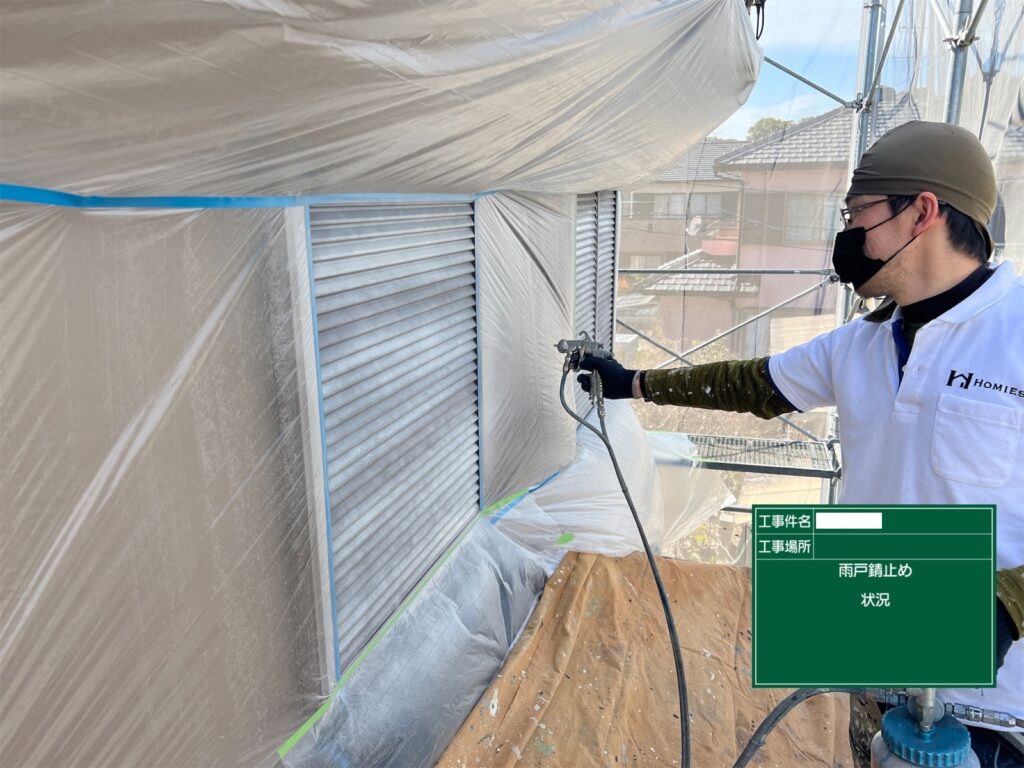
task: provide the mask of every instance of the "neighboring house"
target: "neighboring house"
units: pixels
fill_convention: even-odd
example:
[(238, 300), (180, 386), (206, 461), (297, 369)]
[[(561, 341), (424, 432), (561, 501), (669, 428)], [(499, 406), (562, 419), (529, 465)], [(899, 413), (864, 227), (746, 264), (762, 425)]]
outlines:
[[(760, 281), (757, 276), (726, 274), (719, 275), (696, 272), (691, 274), (653, 274), (639, 277), (632, 290), (645, 297), (657, 299), (663, 334), (685, 347), (708, 338), (735, 324), (735, 304), (738, 297), (757, 296)], [(735, 265), (735, 255), (714, 255), (700, 249), (661, 265), (662, 270), (692, 269), (699, 270), (724, 269)], [(620, 316), (626, 323), (628, 312), (620, 308)]]
[[(712, 268), (734, 267), (738, 248), (738, 209), (741, 193), (740, 178), (732, 174), (715, 172), (717, 159), (744, 146), (743, 141), (708, 138), (659, 175), (652, 184), (623, 193), (620, 235), (620, 268), (671, 269), (710, 263)], [(640, 276), (620, 279), (617, 315), (624, 323), (676, 345), (711, 335), (733, 324), (734, 281), (720, 284), (720, 276), (664, 276), (654, 277)]]
[[(737, 267), (747, 269), (830, 269), (833, 236), (841, 225), (839, 214), (847, 190), (856, 114), (842, 107), (806, 120), (720, 157), (715, 166), (718, 173), (738, 176), (742, 181), (739, 245)], [(783, 276), (763, 276), (758, 297), (737, 300), (738, 317), (750, 317), (820, 282), (820, 275)], [(870, 118), (874, 137), (901, 123), (920, 117), (910, 92), (898, 94), (889, 88), (881, 88)], [(836, 292), (834, 286), (825, 286), (773, 313), (772, 318), (814, 315), (834, 312)], [(769, 318), (764, 319), (756, 333), (758, 353), (767, 353)]]
[[(841, 226), (839, 212), (847, 189), (856, 113), (840, 107), (752, 142), (709, 139), (660, 175), (654, 184), (623, 194), (620, 265), (624, 268), (657, 269), (695, 268), (786, 269), (830, 269), (833, 236)], [(652, 297), (658, 299), (660, 326), (649, 329), (672, 343), (689, 346), (747, 320), (821, 282), (822, 275), (693, 275), (625, 278), (620, 281), (620, 296), (631, 303), (619, 309), (624, 322), (642, 307), (649, 315)], [(749, 324), (726, 340), (733, 353), (741, 357), (769, 354), (773, 323), (785, 323), (786, 331), (774, 336), (800, 339), (801, 318), (806, 318), (807, 339), (823, 327), (820, 315), (834, 316), (836, 288), (827, 284)], [(882, 88), (870, 117), (873, 136), (920, 115), (910, 94)]]
[(736, 140), (707, 139), (659, 175), (652, 184), (622, 194), (620, 267), (626, 268), (655, 269), (699, 247), (702, 236), (712, 232), (720, 233), (734, 244), (731, 255), (735, 255), (736, 223), (741, 181), (737, 177), (715, 172), (715, 160), (743, 146), (743, 142)]

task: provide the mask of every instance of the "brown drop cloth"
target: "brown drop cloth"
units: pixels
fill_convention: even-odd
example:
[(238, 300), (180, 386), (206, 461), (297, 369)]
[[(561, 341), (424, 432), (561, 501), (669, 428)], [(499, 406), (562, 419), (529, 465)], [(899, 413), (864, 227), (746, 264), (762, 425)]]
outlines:
[[(438, 764), (443, 768), (514, 766), (556, 768), (607, 766), (680, 766), (679, 710), (672, 656), (657, 591), (645, 557), (639, 553), (623, 558), (570, 552), (552, 576), (528, 624), (503, 667), (464, 723)], [(693, 768), (730, 767), (762, 718), (791, 691), (750, 688), (750, 581), (744, 569), (659, 558), (659, 564), (671, 601), (683, 648), (689, 694)], [(849, 701), (846, 695), (830, 694), (800, 704), (774, 730), (750, 765), (783, 767), (821, 766), (852, 767), (848, 738)]]

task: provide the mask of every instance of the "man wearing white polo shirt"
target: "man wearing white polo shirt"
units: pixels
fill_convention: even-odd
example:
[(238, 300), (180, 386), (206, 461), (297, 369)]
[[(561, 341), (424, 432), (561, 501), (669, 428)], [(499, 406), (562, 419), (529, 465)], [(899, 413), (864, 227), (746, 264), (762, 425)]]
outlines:
[[(891, 299), (876, 311), (772, 358), (724, 362), (671, 370), (629, 371), (613, 360), (585, 359), (581, 367), (601, 373), (606, 398), (642, 397), (654, 403), (750, 412), (767, 419), (796, 410), (837, 405), (843, 449), (844, 480), (840, 502), (848, 504), (997, 504), (997, 659), (1000, 664), (997, 689), (940, 690), (943, 699), (1008, 712), (1024, 722), (1024, 643), (1016, 643), (1024, 629), (1024, 282), (1008, 263), (989, 269), (992, 241), (986, 227), (997, 200), (993, 166), (979, 141), (968, 131), (950, 124), (915, 121), (890, 130), (867, 151), (853, 176), (832, 258), (837, 274), (862, 296)], [(972, 727), (972, 745), (985, 765), (1014, 766), (1011, 746), (994, 731)], [(955, 636), (949, 636), (950, 654), (957, 652)]]

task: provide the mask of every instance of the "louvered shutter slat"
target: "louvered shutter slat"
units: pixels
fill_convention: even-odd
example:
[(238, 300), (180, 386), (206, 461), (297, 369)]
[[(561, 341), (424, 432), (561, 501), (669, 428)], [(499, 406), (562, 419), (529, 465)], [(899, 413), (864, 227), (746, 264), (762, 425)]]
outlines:
[[(408, 378), (409, 368), (400, 366), (397, 358), (409, 354), (435, 350), (445, 344), (457, 344), (470, 328), (475, 330), (475, 323), (464, 319), (461, 323), (444, 328), (432, 335), (417, 334), (415, 338), (405, 339), (393, 339), (381, 344), (377, 354), (365, 353), (359, 356), (358, 367), (353, 366), (353, 361), (340, 360), (323, 366), (324, 375), (325, 395), (345, 390), (356, 382), (365, 381), (367, 377), (381, 376), (383, 381), (389, 381), (391, 377), (404, 375)], [(414, 344), (424, 349), (413, 350), (409, 348)]]
[[(378, 515), (350, 535), (350, 541), (338, 549), (338, 559), (347, 561), (351, 567), (346, 569), (338, 586), (349, 592), (363, 577), (376, 572), (385, 572), (396, 563), (381, 562), (380, 551), (395, 549), (407, 553), (423, 544), (423, 534), (428, 533), (435, 524), (428, 516), (409, 517), (402, 515)], [(462, 495), (472, 482), (465, 476), (461, 479), (453, 475), (446, 485), (437, 489), (436, 503), (441, 505), (450, 503)], [(463, 464), (461, 468), (465, 470), (470, 469), (470, 464)], [(393, 521), (394, 525), (381, 525)], [(387, 517), (398, 517), (390, 521)]]
[[(597, 283), (596, 264), (597, 242), (597, 194), (578, 194), (576, 204), (575, 249), (575, 305), (574, 324), (575, 336), (580, 337), (584, 332), (593, 338), (595, 334), (596, 288)], [(576, 410), (583, 415), (588, 408), (589, 398), (574, 381)]]
[(611, 350), (614, 339), (614, 316), (616, 232), (616, 193), (612, 191), (603, 191), (598, 194), (598, 238), (597, 261), (596, 324), (596, 339)]
[(357, 535), (365, 525), (372, 525), (376, 518), (387, 513), (393, 504), (413, 503), (419, 496), (419, 484), (436, 474), (438, 469), (451, 463), (450, 453), (458, 450), (465, 440), (473, 439), (473, 435), (468, 428), (461, 428), (452, 434), (452, 447), (447, 451), (441, 451), (426, 458), (408, 470), (408, 487), (401, 495), (389, 495), (382, 500), (372, 484), (362, 484), (346, 490), (346, 502), (351, 508), (360, 510), (360, 517), (353, 517), (351, 521), (353, 535)]
[[(405, 368), (390, 368), (387, 376), (354, 378), (354, 383), (342, 391), (329, 397), (325, 397), (324, 406), (325, 419), (329, 429), (337, 426), (344, 420), (352, 416), (344, 410), (344, 405), (351, 399), (361, 399), (365, 403), (367, 411), (373, 411), (377, 404), (393, 396), (409, 385)], [(463, 366), (473, 364), (476, 359), (475, 344), (464, 341), (451, 345), (452, 357), (439, 360), (433, 355), (421, 354), (407, 360), (407, 367), (417, 367), (423, 376), (429, 375), (442, 367), (446, 370), (462, 370)], [(466, 362), (465, 355), (472, 355), (472, 360)]]
[[(339, 408), (329, 412), (325, 407), (325, 425), (339, 441), (368, 427), (378, 418), (379, 407), (390, 403), (400, 389), (408, 386), (408, 381), (399, 380), (391, 382), (388, 386), (369, 392), (361, 401), (364, 407), (363, 413), (342, 417), (346, 415)], [(420, 369), (418, 376), (417, 385), (431, 391), (438, 391), (442, 383), (449, 379), (453, 370), (460, 370), (475, 363), (475, 350), (469, 349), (449, 361), (432, 361), (435, 367)], [(392, 417), (397, 418), (409, 412), (420, 411), (420, 402), (407, 397), (403, 403), (391, 409)], [(335, 443), (328, 443), (329, 452)]]

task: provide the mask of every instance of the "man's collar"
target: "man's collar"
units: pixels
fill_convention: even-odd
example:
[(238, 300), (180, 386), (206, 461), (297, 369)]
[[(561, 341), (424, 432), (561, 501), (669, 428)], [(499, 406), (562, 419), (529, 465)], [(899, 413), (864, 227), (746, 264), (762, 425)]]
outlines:
[(881, 305), (864, 316), (865, 322), (881, 323), (891, 318), (897, 306), (895, 300), (887, 296)]
[[(961, 301), (935, 319), (952, 323), (959, 323), (969, 319), (1002, 297), (1014, 281), (1016, 276), (1012, 263), (1005, 262), (995, 267), (989, 278)], [(898, 305), (890, 296), (881, 305), (863, 317), (866, 322), (883, 323), (893, 318), (902, 316), (902, 309), (897, 316)]]
[(947, 290), (936, 295), (901, 307), (902, 314), (908, 323), (924, 324), (937, 318), (965, 300), (993, 275), (993, 271), (987, 264), (983, 265), (979, 264), (974, 271), (958, 283)]

